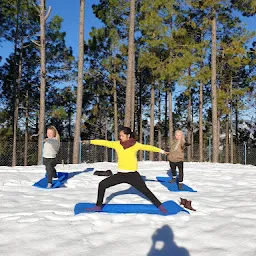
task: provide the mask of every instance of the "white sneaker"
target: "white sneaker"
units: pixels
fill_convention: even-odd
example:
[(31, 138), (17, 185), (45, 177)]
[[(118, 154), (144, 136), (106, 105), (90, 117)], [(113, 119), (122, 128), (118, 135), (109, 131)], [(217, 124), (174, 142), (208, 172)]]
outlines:
[(48, 190), (50, 188), (52, 188), (52, 184), (50, 183), (49, 182), (47, 186)]

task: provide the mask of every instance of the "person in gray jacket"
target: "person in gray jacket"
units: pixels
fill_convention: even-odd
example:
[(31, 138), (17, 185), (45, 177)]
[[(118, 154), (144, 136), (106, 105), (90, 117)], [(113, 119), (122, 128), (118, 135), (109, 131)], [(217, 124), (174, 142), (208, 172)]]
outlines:
[(59, 134), (57, 130), (54, 126), (50, 126), (47, 130), (47, 137), (44, 141), (43, 154), (43, 164), (44, 164), (46, 168), (48, 185), (47, 188), (51, 188), (52, 186), (52, 180), (53, 178), (57, 178), (57, 173), (55, 167), (57, 164), (56, 157), (59, 150), (60, 144), (60, 138)]

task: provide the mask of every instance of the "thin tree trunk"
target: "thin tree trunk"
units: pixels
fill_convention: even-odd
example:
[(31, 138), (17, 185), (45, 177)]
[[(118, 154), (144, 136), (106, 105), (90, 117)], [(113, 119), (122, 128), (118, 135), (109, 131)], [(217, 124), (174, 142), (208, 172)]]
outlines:
[[(105, 124), (105, 140), (108, 140), (107, 131), (108, 133), (107, 128), (107, 119), (106, 117)], [(108, 160), (108, 149), (109, 148), (105, 147), (105, 155), (104, 153), (105, 157), (103, 158), (105, 158), (104, 161), (107, 162)]]
[(191, 159), (193, 162), (194, 158), (194, 129), (193, 125), (194, 121), (194, 117), (193, 102), (193, 96), (191, 93), (191, 114), (192, 112), (191, 119)]
[[(160, 83), (159, 85), (158, 100), (158, 147), (161, 148), (162, 148), (161, 127), (161, 98)], [(161, 161), (162, 159), (162, 154), (159, 153), (158, 156), (158, 160)]]
[(17, 154), (16, 156), (17, 142), (17, 130), (18, 108), (18, 100), (17, 71), (17, 50), (18, 44), (19, 28), (19, 24), (20, 4), (20, 0), (18, 0), (16, 8), (17, 6), (16, 20), (15, 29), (14, 48), (14, 59), (13, 64), (14, 68), (13, 81), (13, 122), (12, 126), (13, 130), (13, 139), (12, 158), (12, 166), (16, 166), (16, 162)]
[[(217, 121), (218, 125), (216, 126), (218, 127), (217, 130), (217, 134), (218, 142), (217, 140), (218, 151), (219, 153), (220, 142), (219, 137), (220, 139), (220, 133), (221, 127), (220, 118), (219, 118), (221, 115), (221, 111), (218, 111), (217, 118), (218, 116)], [(220, 161), (220, 153), (218, 156), (218, 161)]]
[[(238, 125), (239, 120), (238, 105), (238, 100), (236, 96), (235, 99), (235, 135), (236, 133), (235, 140), (235, 146), (234, 155), (235, 153), (234, 163), (237, 163), (238, 161), (238, 146), (239, 142)], [(229, 118), (232, 120), (232, 117)], [(232, 107), (233, 109), (233, 106)]]
[(130, 0), (130, 8), (129, 27), (129, 33), (128, 52), (128, 66), (127, 75), (126, 92), (125, 111), (125, 118), (124, 125), (130, 127), (131, 125), (131, 111), (132, 91), (132, 85), (134, 69), (134, 64), (133, 66), (134, 58), (134, 36), (135, 16), (135, 0)]
[(40, 103), (39, 122), (39, 126), (38, 147), (38, 164), (42, 164), (42, 153), (43, 149), (42, 147), (44, 137), (45, 121), (45, 97), (46, 77), (46, 55), (45, 28), (45, 21), (46, 23), (45, 16), (45, 0), (41, 0), (40, 9), (40, 61), (41, 68), (40, 77)]
[(167, 148), (167, 144), (168, 130), (168, 126), (167, 122), (168, 118), (168, 92), (166, 89), (165, 94), (165, 107), (164, 122), (164, 146), (165, 150)]
[(170, 145), (169, 143), (169, 149), (170, 147), (170, 146), (173, 140), (173, 122), (172, 107), (172, 86), (170, 83), (169, 96), (168, 94), (169, 100), (169, 141)]
[(233, 85), (232, 76), (231, 74), (230, 90), (230, 95), (231, 99), (230, 106), (230, 156), (231, 154), (230, 162), (233, 163), (234, 163), (234, 152), (233, 135), (233, 122), (232, 118), (233, 104), (232, 105), (233, 99), (232, 95), (233, 91), (232, 89)]
[[(191, 113), (192, 100), (191, 97), (191, 88), (189, 85), (188, 92), (189, 90), (188, 94), (189, 92), (188, 101), (188, 107), (187, 124), (187, 137), (188, 143), (191, 143), (192, 145), (192, 138), (191, 140), (192, 134), (192, 130)], [(188, 147), (187, 150), (187, 160), (190, 161), (191, 161), (191, 147)], [(188, 74), (189, 78), (191, 75), (191, 71), (189, 66), (188, 70)]]
[(80, 11), (79, 32), (79, 50), (78, 71), (78, 83), (77, 90), (76, 111), (75, 131), (74, 135), (73, 152), (73, 163), (76, 164), (79, 162), (79, 150), (80, 140), (81, 124), (82, 110), (83, 90), (83, 80), (84, 50), (84, 27), (85, 7), (85, 0), (80, 0)]
[[(229, 161), (229, 124), (228, 115), (226, 115), (225, 126), (226, 126), (225, 129), (225, 163), (228, 163)], [(228, 102), (227, 103), (228, 105)]]
[(22, 36), (21, 42), (19, 58), (18, 72), (18, 76), (16, 84), (15, 102), (14, 107), (14, 117), (13, 136), (13, 153), (12, 162), (12, 166), (16, 166), (17, 157), (16, 157), (17, 139), (18, 121), (19, 103), (19, 98), (20, 88), (22, 73), (22, 65), (23, 51), (23, 47), (24, 39)]
[[(143, 126), (142, 109), (142, 71), (140, 74), (140, 79), (139, 96), (139, 120), (140, 118), (139, 125), (139, 141), (142, 145), (143, 143)], [(143, 151), (139, 151), (139, 160), (142, 161), (143, 157)]]
[[(117, 97), (117, 91), (116, 82), (116, 78), (114, 78), (113, 81), (113, 90), (114, 106), (114, 138), (116, 142), (118, 139), (118, 114)], [(117, 161), (117, 154), (115, 151), (115, 161)]]
[(203, 84), (201, 81), (200, 86), (200, 92), (199, 109), (199, 161), (202, 162), (204, 161), (203, 152), (203, 147), (204, 149), (203, 142)]
[(135, 90), (136, 92), (135, 84), (136, 86), (135, 79), (135, 55), (134, 53), (133, 64), (132, 68), (133, 70), (132, 76), (131, 91), (131, 129), (134, 130), (135, 120)]
[(217, 49), (216, 28), (216, 13), (214, 10), (214, 14), (211, 23), (212, 21), (212, 40), (211, 61), (211, 87), (212, 93), (211, 91), (212, 105), (212, 154), (213, 152), (212, 158), (212, 162), (218, 162), (219, 155), (218, 142), (219, 138), (218, 137), (218, 126), (217, 105), (217, 86), (216, 82), (217, 78), (216, 73), (216, 59)]
[(116, 84), (116, 80), (114, 77), (113, 82), (113, 90), (114, 106), (114, 133), (115, 139), (117, 142), (118, 138), (118, 115), (117, 100), (117, 91)]
[[(150, 145), (154, 145), (154, 110), (155, 100), (155, 96), (154, 85), (152, 85), (151, 90), (151, 95), (150, 112)], [(154, 153), (152, 152), (150, 152), (149, 156), (149, 160), (152, 161), (154, 160)]]
[(26, 97), (25, 114), (25, 120), (26, 118), (25, 125), (25, 136), (24, 153), (24, 166), (27, 166), (28, 164), (28, 132), (29, 116), (29, 100), (28, 89), (26, 92)]

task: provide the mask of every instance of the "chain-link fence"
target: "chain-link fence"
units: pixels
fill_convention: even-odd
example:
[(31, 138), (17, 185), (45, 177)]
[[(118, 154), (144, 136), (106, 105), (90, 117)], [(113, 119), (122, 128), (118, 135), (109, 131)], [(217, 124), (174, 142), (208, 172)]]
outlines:
[[(221, 163), (234, 161), (233, 163), (247, 164), (256, 165), (256, 149), (255, 145), (249, 145), (245, 143), (240, 145), (234, 145), (233, 156), (231, 159), (230, 147), (228, 151), (228, 157), (226, 157), (226, 147), (220, 148), (219, 161)], [(116, 160), (115, 150), (99, 146), (91, 145), (84, 145), (80, 144), (79, 157), (79, 163), (88, 162), (88, 163), (99, 162), (115, 162)], [(31, 165), (37, 165), (38, 153), (38, 142), (29, 142), (25, 145), (24, 141), (17, 141), (16, 154), (16, 166)], [(13, 145), (12, 140), (0, 140), (0, 166), (12, 166), (12, 155)], [(62, 141), (61, 143), (59, 152), (57, 156), (57, 163), (69, 164), (72, 163), (73, 149), (73, 142), (69, 141)], [(185, 160), (197, 162), (199, 161), (199, 144), (195, 144), (189, 147), (185, 150)], [(212, 158), (211, 145), (206, 143), (203, 150), (203, 162), (211, 162)], [(144, 151), (138, 154), (139, 160), (149, 160), (150, 153)], [(153, 153), (154, 161), (163, 160), (167, 160), (166, 156), (161, 155), (158, 153)], [(190, 150), (190, 160), (189, 157), (188, 150)]]

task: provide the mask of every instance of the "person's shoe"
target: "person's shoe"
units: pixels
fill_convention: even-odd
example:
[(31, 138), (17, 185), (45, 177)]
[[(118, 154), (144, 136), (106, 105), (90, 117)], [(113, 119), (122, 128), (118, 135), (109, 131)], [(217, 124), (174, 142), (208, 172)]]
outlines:
[(48, 189), (52, 188), (52, 183), (48, 183), (47, 188)]
[(179, 183), (178, 186), (178, 190), (183, 190), (182, 185), (182, 183)]
[(171, 183), (175, 183), (176, 181), (176, 177), (173, 177), (172, 179), (167, 182)]
[(102, 206), (99, 206), (95, 205), (94, 207), (86, 208), (86, 211), (97, 212), (101, 212), (102, 210)]
[(188, 200), (187, 201), (184, 206), (186, 208), (190, 210), (196, 211), (197, 210), (193, 208), (192, 205), (192, 201)]
[(161, 212), (161, 213), (166, 214), (169, 212), (167, 210), (162, 204), (158, 207)]
[(185, 205), (188, 200), (183, 198), (180, 198), (181, 202), (180, 200), (180, 205)]

